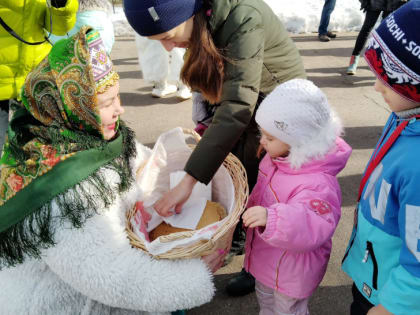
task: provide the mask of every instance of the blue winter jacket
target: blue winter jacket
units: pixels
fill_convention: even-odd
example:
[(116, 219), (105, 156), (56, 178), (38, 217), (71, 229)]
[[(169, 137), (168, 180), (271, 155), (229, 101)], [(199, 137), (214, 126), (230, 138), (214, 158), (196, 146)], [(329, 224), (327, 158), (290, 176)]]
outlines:
[[(358, 213), (357, 224), (353, 231), (343, 262), (343, 269), (354, 281), (360, 292), (374, 305), (381, 304), (391, 313), (400, 315), (407, 314), (420, 314), (420, 165), (419, 161), (420, 153), (420, 120), (413, 119), (407, 126), (373, 172), (365, 186), (358, 207)], [(382, 146), (401, 121), (393, 112), (383, 130), (384, 141), (380, 141), (378, 146)]]

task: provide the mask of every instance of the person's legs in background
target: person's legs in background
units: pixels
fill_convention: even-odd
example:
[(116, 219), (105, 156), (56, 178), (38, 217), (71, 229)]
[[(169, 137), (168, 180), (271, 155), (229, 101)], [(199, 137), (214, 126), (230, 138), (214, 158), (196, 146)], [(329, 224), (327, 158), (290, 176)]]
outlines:
[(319, 23), (318, 33), (318, 37), (320, 41), (326, 42), (330, 40), (330, 38), (335, 38), (336, 34), (333, 33), (328, 31), (328, 28), (331, 14), (335, 8), (336, 0), (325, 0), (325, 1), (321, 15), (320, 24)]
[(353, 76), (356, 72), (361, 52), (365, 44), (370, 33), (379, 17), (381, 11), (373, 11), (367, 10), (366, 12), (364, 21), (361, 29), (357, 37), (356, 41), (348, 67), (346, 73)]
[(143, 79), (153, 84), (153, 87), (151, 92), (152, 96), (160, 98), (176, 93), (178, 89), (176, 85), (168, 81), (169, 80), (170, 70), (172, 60), (170, 55), (161, 44), (159, 41), (149, 39), (137, 34), (135, 36), (135, 40), (137, 48), (139, 65), (143, 75)]
[(190, 88), (182, 82), (180, 78), (180, 74), (184, 63), (184, 59), (185, 49), (183, 48), (174, 48), (169, 54), (170, 57), (169, 62), (169, 75), (168, 80), (176, 84), (177, 88), (176, 95), (179, 99), (184, 100), (191, 99), (192, 95)]

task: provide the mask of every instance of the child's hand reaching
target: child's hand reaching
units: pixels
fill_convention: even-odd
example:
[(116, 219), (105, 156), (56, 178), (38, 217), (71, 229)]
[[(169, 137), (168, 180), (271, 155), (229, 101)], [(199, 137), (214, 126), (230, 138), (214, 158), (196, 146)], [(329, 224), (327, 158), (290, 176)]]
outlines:
[(259, 206), (253, 206), (255, 207), (248, 208), (244, 213), (242, 216), (243, 222), (246, 227), (255, 228), (253, 227), (261, 226), (265, 226), (267, 222), (267, 212), (266, 208)]

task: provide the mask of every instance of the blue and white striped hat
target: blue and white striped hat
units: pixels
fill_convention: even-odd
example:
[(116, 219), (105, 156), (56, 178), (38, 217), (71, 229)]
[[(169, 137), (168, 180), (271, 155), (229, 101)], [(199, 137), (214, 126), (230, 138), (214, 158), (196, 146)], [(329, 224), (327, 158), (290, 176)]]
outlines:
[(418, 26), (420, 18), (420, 0), (411, 0), (389, 15), (378, 27), (372, 34), (368, 42), (367, 48), (365, 52), (365, 58), (371, 69), (382, 82), (403, 97), (415, 102), (420, 102), (420, 31)]

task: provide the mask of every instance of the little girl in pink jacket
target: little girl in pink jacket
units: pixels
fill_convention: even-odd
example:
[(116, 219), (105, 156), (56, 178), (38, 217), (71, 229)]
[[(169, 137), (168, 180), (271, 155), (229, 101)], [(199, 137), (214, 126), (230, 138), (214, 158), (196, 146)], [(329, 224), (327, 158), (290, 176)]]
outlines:
[(332, 246), (332, 237), (341, 215), (341, 191), (336, 176), (344, 167), (351, 153), (351, 147), (339, 136), (342, 130), (339, 120), (331, 110), (325, 95), (312, 82), (302, 79), (295, 79), (280, 85), (264, 99), (256, 113), (256, 120), (261, 129), (261, 147), (266, 153), (259, 166), (258, 181), (250, 196), (248, 208), (243, 215), (244, 226), (248, 227), (246, 241), (245, 269), (256, 278), (256, 292), (260, 308), (260, 315), (281, 314), (308, 315), (308, 301), (325, 274)]

